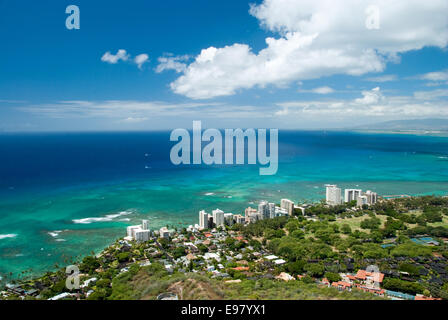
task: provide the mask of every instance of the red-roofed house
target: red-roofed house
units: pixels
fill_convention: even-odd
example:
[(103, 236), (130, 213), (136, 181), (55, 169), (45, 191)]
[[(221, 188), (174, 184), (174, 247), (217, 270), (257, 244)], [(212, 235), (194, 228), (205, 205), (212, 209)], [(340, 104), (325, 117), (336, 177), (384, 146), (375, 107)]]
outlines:
[(357, 274), (356, 274), (355, 278), (359, 280), (366, 280), (367, 276), (367, 272), (364, 270), (358, 270)]
[(347, 278), (351, 281), (356, 281), (357, 280), (356, 276), (350, 275), (346, 275)]
[(372, 293), (380, 296), (384, 296), (385, 292), (385, 290), (384, 289), (376, 288), (370, 288), (357, 284), (354, 286), (358, 289), (363, 291)]
[(362, 281), (367, 287), (380, 288), (381, 283), (382, 283), (384, 278), (384, 274), (379, 272), (368, 272), (365, 270), (358, 270), (357, 274), (356, 274), (355, 278)]
[(249, 269), (249, 267), (244, 267), (240, 266), (238, 267), (232, 268), (233, 270), (240, 271), (248, 271)]
[(332, 286), (339, 289), (340, 290), (351, 290), (351, 286), (352, 286), (350, 283), (342, 281), (338, 281), (340, 282), (334, 282), (333, 281)]

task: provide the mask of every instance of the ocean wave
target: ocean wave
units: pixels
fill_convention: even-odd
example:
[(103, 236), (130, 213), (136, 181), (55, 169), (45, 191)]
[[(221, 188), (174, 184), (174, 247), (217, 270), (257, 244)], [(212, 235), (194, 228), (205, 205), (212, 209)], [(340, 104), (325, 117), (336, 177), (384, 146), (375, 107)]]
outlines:
[(119, 217), (124, 216), (131, 214), (132, 214), (132, 211), (123, 211), (116, 214), (113, 214), (107, 215), (103, 217), (93, 217), (78, 219), (72, 219), (73, 223), (78, 224), (88, 224), (96, 222), (109, 222)]
[(56, 236), (57, 238), (62, 231), (54, 231), (52, 232), (48, 232), (49, 235), (55, 238)]
[(3, 239), (9, 238), (13, 238), (17, 237), (17, 234), (0, 234), (0, 240)]

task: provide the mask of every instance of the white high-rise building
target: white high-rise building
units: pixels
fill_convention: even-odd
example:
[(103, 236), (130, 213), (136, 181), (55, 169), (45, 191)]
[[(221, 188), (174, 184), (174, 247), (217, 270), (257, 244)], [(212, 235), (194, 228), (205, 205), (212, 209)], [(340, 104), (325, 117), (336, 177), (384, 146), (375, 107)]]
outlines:
[(246, 221), (244, 222), (248, 223), (251, 222), (251, 215), (256, 214), (257, 214), (257, 210), (254, 208), (249, 207), (245, 209), (245, 219)]
[(341, 204), (341, 189), (336, 186), (338, 185), (326, 185), (326, 200), (327, 204), (332, 205), (337, 205)]
[(289, 212), (285, 209), (280, 207), (276, 207), (275, 210), (275, 217), (288, 216), (289, 214)]
[(258, 210), (259, 218), (262, 219), (270, 218), (269, 217), (269, 211), (268, 202), (266, 201), (262, 201), (259, 203)]
[(369, 190), (367, 191), (366, 191), (365, 195), (367, 198), (367, 203), (371, 205), (376, 203), (378, 199), (378, 197), (377, 193), (373, 192)]
[(216, 227), (223, 227), (225, 226), (224, 213), (222, 210), (218, 209), (212, 211), (213, 221)]
[(362, 190), (358, 189), (345, 189), (345, 198), (344, 196), (345, 202), (350, 202), (356, 200), (357, 200), (358, 196), (361, 196), (362, 194)]
[(142, 224), (141, 225), (129, 226), (127, 228), (127, 238), (129, 238), (129, 240), (135, 240), (139, 242), (148, 241), (152, 233), (152, 232), (149, 228), (149, 224), (148, 220), (142, 220)]
[(268, 205), (269, 217), (270, 219), (275, 218), (275, 203), (269, 203)]
[(140, 225), (136, 225), (134, 226), (128, 226), (127, 229), (127, 237), (129, 237), (135, 239), (135, 234), (137, 230), (141, 230), (141, 226)]
[(202, 209), (199, 213), (199, 225), (201, 229), (208, 229), (208, 222), (209, 214), (203, 210)]
[(240, 215), (234, 215), (234, 219), (235, 223), (241, 224), (245, 224), (246, 220), (246, 218), (244, 216)]
[(293, 215), (294, 211), (294, 202), (288, 199), (281, 199), (281, 208), (285, 209), (291, 217)]
[(363, 205), (367, 205), (368, 203), (368, 197), (364, 195), (360, 196), (358, 196), (357, 201), (357, 206), (362, 207)]
[(135, 231), (135, 240), (138, 242), (142, 242), (149, 241), (151, 231), (149, 230), (145, 230), (139, 229)]
[(234, 221), (234, 217), (233, 213), (225, 213), (224, 216), (224, 220), (226, 224), (231, 226), (232, 224), (233, 226)]

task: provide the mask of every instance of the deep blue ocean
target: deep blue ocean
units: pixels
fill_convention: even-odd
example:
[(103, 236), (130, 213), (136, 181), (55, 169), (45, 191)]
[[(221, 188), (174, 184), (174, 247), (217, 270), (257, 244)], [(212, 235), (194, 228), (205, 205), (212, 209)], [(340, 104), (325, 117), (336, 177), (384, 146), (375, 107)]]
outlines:
[(16, 276), (25, 269), (34, 274), (53, 267), (55, 263), (64, 264), (68, 258), (97, 252), (119, 237), (124, 236), (127, 225), (137, 223), (143, 218), (150, 219), (153, 229), (166, 225), (179, 226), (197, 223), (198, 210), (220, 208), (227, 212), (242, 213), (246, 207), (264, 199), (277, 202), (286, 197), (298, 202), (318, 201), (324, 197), (325, 183), (338, 184), (342, 187), (354, 187), (373, 190), (382, 195), (401, 194), (416, 195), (431, 194), (448, 195), (448, 138), (442, 137), (395, 134), (372, 134), (348, 132), (315, 131), (311, 132), (279, 131), (279, 172), (273, 176), (259, 176), (259, 165), (207, 166), (173, 166), (170, 161), (170, 149), (175, 143), (169, 140), (170, 132), (124, 133), (69, 133), (33, 134), (0, 134), (0, 273), (4, 279), (9, 272)]

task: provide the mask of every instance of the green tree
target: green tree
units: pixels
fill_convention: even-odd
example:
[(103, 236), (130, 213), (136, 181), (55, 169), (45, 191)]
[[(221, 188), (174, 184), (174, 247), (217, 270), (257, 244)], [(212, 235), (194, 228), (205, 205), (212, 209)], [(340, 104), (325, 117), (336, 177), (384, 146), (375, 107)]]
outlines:
[(325, 269), (323, 265), (318, 263), (309, 263), (311, 264), (307, 264), (304, 266), (304, 270), (306, 270), (308, 274), (309, 275), (313, 277), (321, 277), (324, 273)]
[(324, 276), (325, 276), (325, 279), (326, 277), (328, 281), (332, 283), (332, 282), (336, 282), (341, 281), (341, 277), (338, 273), (330, 272), (326, 272)]
[(352, 232), (351, 227), (347, 224), (343, 224), (341, 227), (341, 232), (345, 234), (350, 234)]

